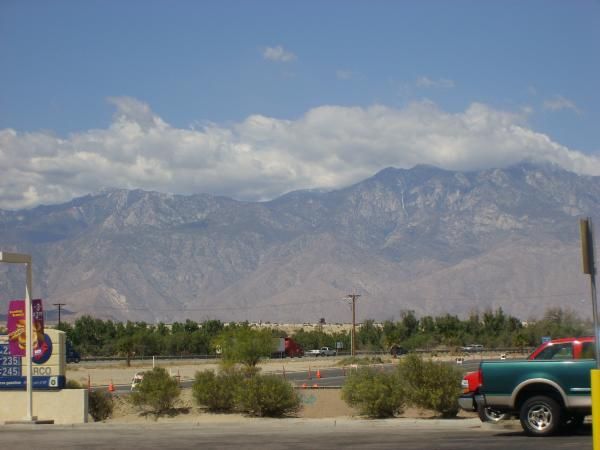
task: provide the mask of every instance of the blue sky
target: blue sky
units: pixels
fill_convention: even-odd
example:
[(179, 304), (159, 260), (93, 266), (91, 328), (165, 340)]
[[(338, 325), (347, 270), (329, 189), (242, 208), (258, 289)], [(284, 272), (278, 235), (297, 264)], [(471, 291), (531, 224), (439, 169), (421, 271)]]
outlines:
[(336, 188), (362, 179), (387, 166), (406, 167), (426, 162), (457, 171), (509, 165), (523, 158), (549, 160), (575, 172), (600, 175), (599, 89), (600, 71), (600, 3), (596, 1), (311, 1), (293, 2), (271, 1), (79, 1), (35, 2), (3, 0), (0, 11), (0, 208), (18, 208), (63, 201), (108, 186), (182, 193), (205, 192), (252, 200), (269, 199), (293, 189), (316, 187)]

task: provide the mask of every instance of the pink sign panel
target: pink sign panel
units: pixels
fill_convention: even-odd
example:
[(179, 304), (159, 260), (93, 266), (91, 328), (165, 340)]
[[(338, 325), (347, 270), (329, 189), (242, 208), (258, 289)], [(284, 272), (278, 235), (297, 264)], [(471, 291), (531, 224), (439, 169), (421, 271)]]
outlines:
[(33, 359), (36, 360), (42, 357), (42, 355), (47, 351), (44, 333), (44, 319), (43, 308), (41, 299), (32, 299), (33, 339)]
[[(25, 356), (26, 350), (26, 333), (25, 304), (25, 300), (11, 300), (9, 303), (8, 322), (7, 326), (8, 330), (10, 354), (14, 356)], [(33, 359), (43, 354), (45, 345), (43, 307), (41, 299), (32, 299), (32, 314), (33, 336), (32, 342), (33, 348)]]
[(26, 332), (25, 309), (25, 300), (11, 300), (9, 303), (8, 319), (7, 323), (9, 343), (9, 351), (12, 356), (25, 356), (26, 350)]

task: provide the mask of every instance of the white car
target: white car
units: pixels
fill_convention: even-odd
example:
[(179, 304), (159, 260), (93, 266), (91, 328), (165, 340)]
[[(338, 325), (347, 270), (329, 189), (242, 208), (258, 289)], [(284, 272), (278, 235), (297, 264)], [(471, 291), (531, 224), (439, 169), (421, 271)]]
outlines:
[(309, 351), (304, 355), (309, 356), (316, 356), (314, 357), (323, 356), (334, 356), (338, 355), (336, 350), (329, 347), (322, 347), (319, 349), (314, 349)]
[(137, 389), (142, 381), (143, 381), (144, 373), (145, 372), (136, 372), (132, 379), (131, 386), (131, 391), (133, 391)]
[(337, 355), (337, 351), (336, 350), (329, 347), (323, 347), (320, 349), (322, 357), (323, 356), (335, 356)]
[(479, 344), (471, 344), (464, 347), (462, 347), (462, 351), (467, 352), (479, 352), (483, 351), (483, 345)]

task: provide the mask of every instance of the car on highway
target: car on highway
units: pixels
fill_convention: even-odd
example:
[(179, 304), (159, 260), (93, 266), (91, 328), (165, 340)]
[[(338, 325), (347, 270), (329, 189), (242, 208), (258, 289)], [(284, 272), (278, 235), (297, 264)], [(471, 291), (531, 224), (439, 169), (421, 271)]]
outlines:
[(79, 363), (81, 359), (80, 353), (77, 351), (75, 349), (70, 341), (66, 341), (66, 362), (69, 363)]
[(131, 386), (131, 391), (135, 391), (139, 386), (143, 380), (144, 376), (144, 372), (139, 372), (135, 373), (132, 379)]
[(308, 350), (310, 351), (306, 352), (306, 356), (316, 356), (314, 357), (323, 356), (336, 356), (338, 352), (334, 349), (325, 346), (318, 349)]
[(470, 353), (475, 352), (482, 352), (484, 348), (483, 345), (479, 344), (469, 344), (469, 345), (460, 348), (464, 352)]

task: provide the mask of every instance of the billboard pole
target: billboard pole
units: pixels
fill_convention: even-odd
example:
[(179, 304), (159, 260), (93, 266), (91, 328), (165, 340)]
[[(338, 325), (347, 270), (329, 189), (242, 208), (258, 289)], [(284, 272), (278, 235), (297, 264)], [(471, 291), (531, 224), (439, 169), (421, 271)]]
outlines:
[(590, 274), (590, 282), (591, 296), (593, 311), (594, 333), (596, 340), (595, 351), (596, 367), (600, 369), (600, 342), (599, 335), (600, 331), (598, 321), (598, 313), (595, 275), (596, 275), (594, 248), (594, 242), (592, 221), (590, 217), (580, 220), (580, 230), (583, 264), (583, 274)]
[(32, 392), (33, 388), (32, 383), (32, 359), (33, 355), (32, 338), (33, 331), (32, 322), (32, 273), (31, 260), (26, 265), (27, 269), (26, 282), (25, 316), (26, 322), (26, 334), (27, 342), (26, 349), (27, 371), (27, 395), (28, 399), (27, 410), (27, 415), (25, 420), (32, 421), (38, 419), (33, 417), (33, 409)]

